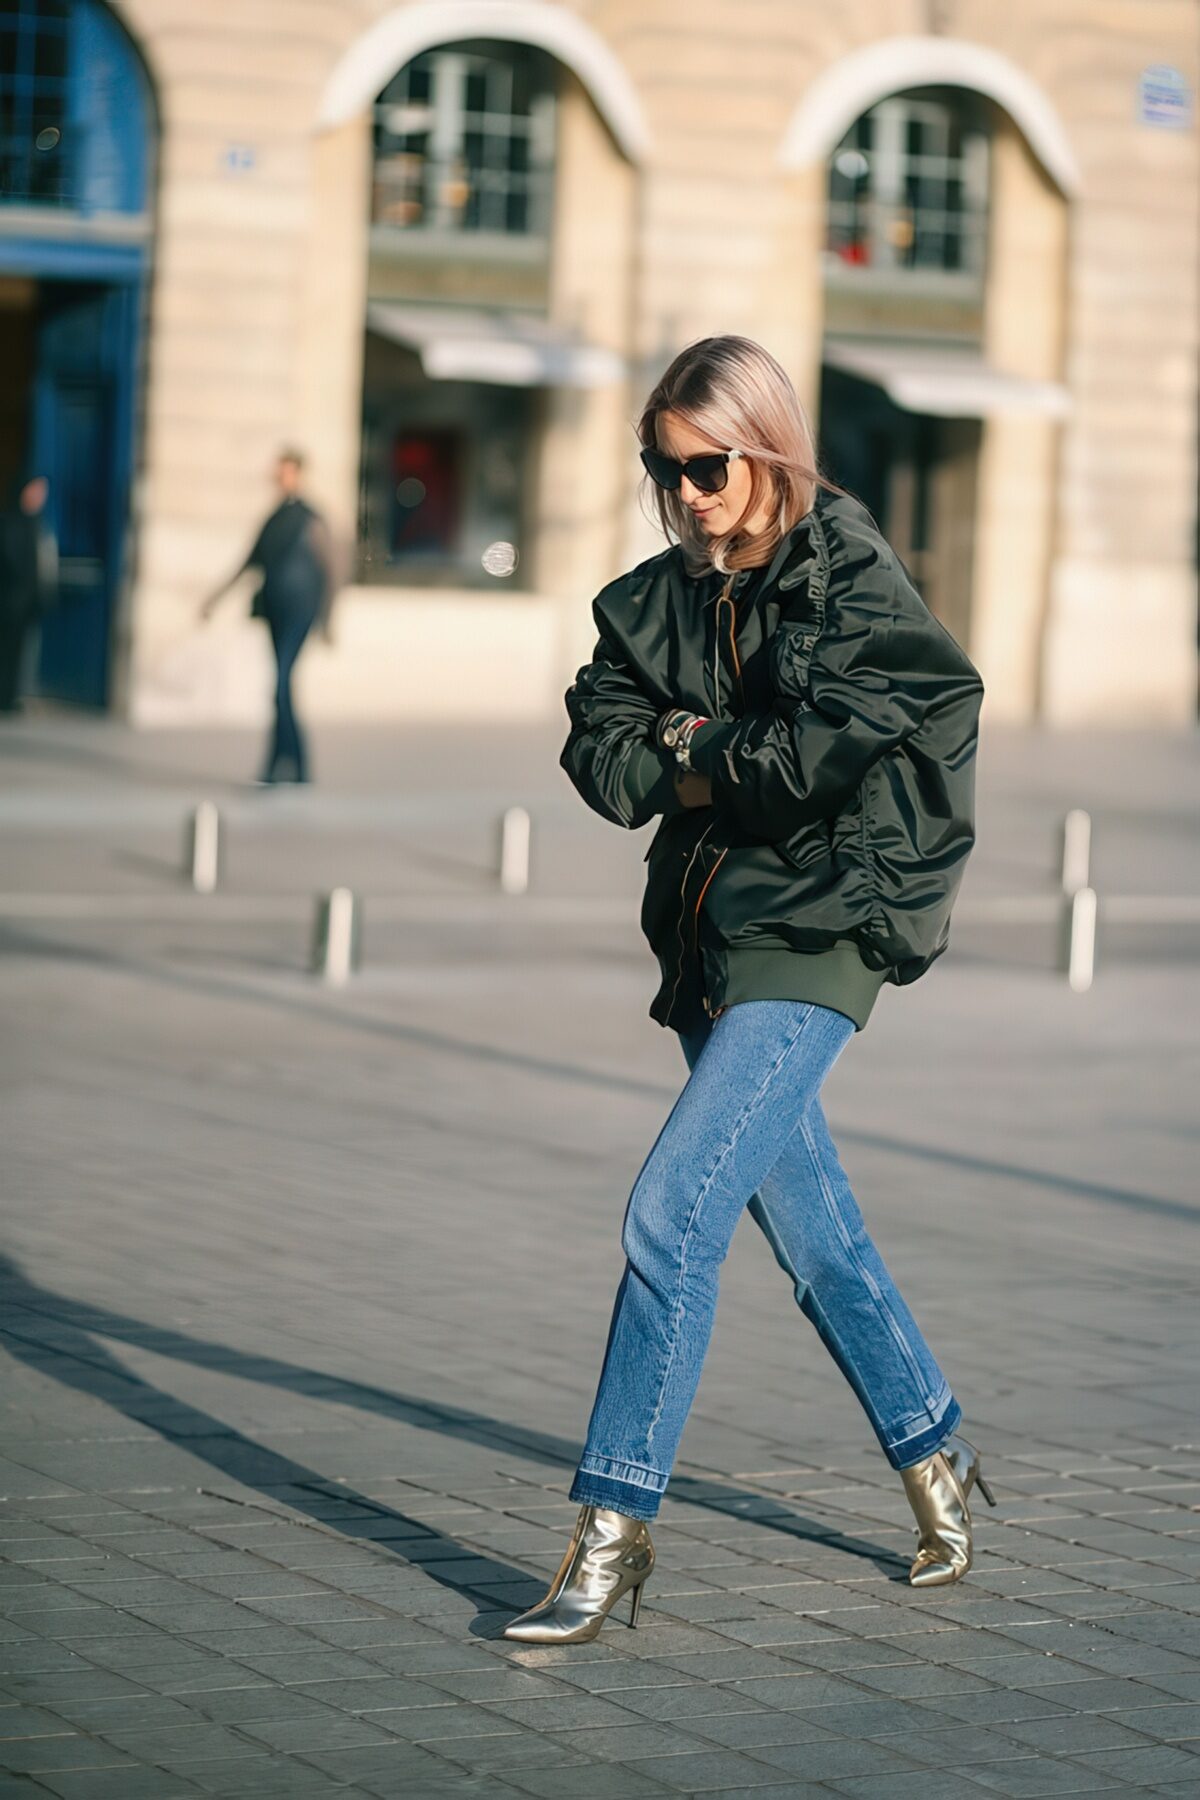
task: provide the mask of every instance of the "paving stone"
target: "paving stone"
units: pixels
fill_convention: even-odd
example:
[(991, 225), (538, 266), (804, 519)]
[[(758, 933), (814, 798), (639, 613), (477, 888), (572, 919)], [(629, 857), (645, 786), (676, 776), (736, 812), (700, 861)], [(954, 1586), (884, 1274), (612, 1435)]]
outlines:
[(886, 1774), (835, 1779), (824, 1784), (829, 1792), (855, 1797), (859, 1800), (955, 1800), (958, 1796), (983, 1793), (983, 1789), (970, 1778), (971, 1773), (923, 1770), (913, 1773), (891, 1771)]
[(13, 1774), (39, 1774), (43, 1771), (132, 1767), (134, 1759), (112, 1745), (78, 1733), (65, 1732), (53, 1735), (10, 1740), (0, 1745), (0, 1769)]
[[(58, 1795), (63, 1800), (184, 1800), (195, 1797), (201, 1790), (190, 1780), (177, 1773), (155, 1768), (140, 1768), (130, 1765), (116, 1769), (97, 1769), (40, 1773), (37, 1791)], [(27, 1787), (24, 1791), (27, 1800), (30, 1791)]]
[(813, 1782), (894, 1772), (903, 1773), (929, 1760), (922, 1744), (920, 1757), (911, 1757), (892, 1745), (875, 1740), (853, 1741), (845, 1737), (818, 1743), (755, 1747), (755, 1757), (768, 1765)]
[(706, 1683), (685, 1682), (677, 1685), (658, 1685), (637, 1689), (619, 1689), (611, 1692), (611, 1698), (622, 1708), (645, 1717), (662, 1721), (679, 1720), (707, 1720), (726, 1715), (769, 1710), (760, 1701), (732, 1688), (724, 1688)]
[[(647, 1774), (639, 1774), (631, 1769), (610, 1764), (571, 1764), (569, 1779), (570, 1800), (649, 1800), (679, 1790), (668, 1786)], [(539, 1800), (563, 1800), (564, 1775), (556, 1768), (551, 1770), (511, 1770), (507, 1772), (508, 1783), (518, 1792), (535, 1796)]]
[(1101, 1771), (1090, 1771), (1078, 1764), (1041, 1757), (972, 1764), (951, 1772), (952, 1778), (969, 1779), (977, 1785), (992, 1792), (1010, 1796), (1015, 1800), (1032, 1800), (1036, 1796), (1101, 1793), (1109, 1789), (1130, 1790), (1121, 1779)]
[(38, 1708), (19, 1705), (0, 1707), (0, 1743), (32, 1737), (58, 1735), (71, 1732), (71, 1728), (63, 1716)]
[(704, 1750), (693, 1754), (657, 1756), (644, 1760), (631, 1756), (624, 1760), (630, 1769), (662, 1781), (678, 1792), (694, 1793), (733, 1788), (773, 1787), (778, 1779), (778, 1770), (733, 1752)]
[(1003, 1725), (1004, 1735), (1017, 1744), (1024, 1744), (1037, 1751), (1066, 1757), (1081, 1751), (1143, 1745), (1156, 1733), (1129, 1724), (1138, 1714), (1100, 1713), (1079, 1714), (1062, 1713), (1052, 1717), (1007, 1721)]
[(700, 1737), (729, 1747), (756, 1751), (759, 1746), (826, 1742), (836, 1734), (815, 1723), (808, 1712), (782, 1713), (769, 1708), (753, 1711), (703, 1716), (689, 1720), (688, 1729)]
[(1148, 1737), (1168, 1742), (1184, 1740), (1200, 1740), (1200, 1704), (1169, 1703), (1140, 1707), (1128, 1712), (1123, 1711), (1111, 1716), (1120, 1723)]
[(1184, 1745), (1159, 1744), (1073, 1753), (1073, 1760), (1085, 1768), (1102, 1775), (1115, 1777), (1133, 1786), (1144, 1786), (1161, 1781), (1192, 1779), (1200, 1792), (1200, 1754)]

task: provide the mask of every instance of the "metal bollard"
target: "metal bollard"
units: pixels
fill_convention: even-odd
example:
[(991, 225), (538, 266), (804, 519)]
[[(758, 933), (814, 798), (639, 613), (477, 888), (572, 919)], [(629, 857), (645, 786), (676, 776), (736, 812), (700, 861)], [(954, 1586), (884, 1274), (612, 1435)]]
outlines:
[(530, 815), (523, 807), (515, 806), (507, 809), (501, 819), (498, 875), (500, 887), (505, 894), (524, 894), (529, 886), (531, 827)]
[(311, 969), (329, 985), (340, 986), (361, 966), (361, 904), (351, 890), (341, 886), (318, 898), (314, 927)]
[(1062, 832), (1061, 888), (1062, 894), (1059, 965), (1073, 992), (1088, 992), (1094, 979), (1098, 898), (1090, 883), (1090, 868), (1092, 825), (1090, 814), (1082, 809), (1073, 809), (1064, 818)]
[(221, 859), (220, 838), (220, 815), (214, 802), (205, 799), (196, 806), (189, 818), (185, 852), (185, 872), (195, 893), (212, 894), (218, 886)]
[(1064, 922), (1065, 941), (1063, 958), (1070, 988), (1074, 992), (1082, 993), (1090, 989), (1094, 977), (1097, 916), (1097, 896), (1094, 889), (1086, 886), (1078, 889), (1065, 903)]
[(1064, 894), (1069, 896), (1090, 884), (1091, 815), (1082, 809), (1073, 809), (1064, 817), (1062, 835), (1061, 887)]

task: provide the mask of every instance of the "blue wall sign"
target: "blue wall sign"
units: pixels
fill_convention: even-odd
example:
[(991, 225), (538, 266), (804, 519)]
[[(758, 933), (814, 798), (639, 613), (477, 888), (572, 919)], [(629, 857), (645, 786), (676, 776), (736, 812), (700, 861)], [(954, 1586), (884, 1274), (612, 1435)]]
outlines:
[(1138, 92), (1138, 118), (1140, 123), (1166, 129), (1190, 129), (1192, 122), (1192, 100), (1191, 89), (1182, 71), (1169, 65), (1154, 65), (1142, 70)]

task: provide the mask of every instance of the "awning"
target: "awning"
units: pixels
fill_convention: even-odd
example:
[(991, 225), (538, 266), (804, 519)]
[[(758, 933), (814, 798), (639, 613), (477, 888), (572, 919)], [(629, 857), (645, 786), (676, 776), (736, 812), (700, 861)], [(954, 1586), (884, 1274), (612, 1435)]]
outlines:
[(624, 360), (612, 350), (580, 343), (539, 316), (494, 309), (465, 309), (371, 301), (367, 308), (367, 328), (390, 340), (418, 351), (424, 371), (433, 380), (459, 380), (526, 387), (553, 386), (592, 388), (609, 385), (623, 377)]
[(896, 405), (907, 411), (943, 417), (978, 418), (1017, 414), (1060, 418), (1070, 409), (1067, 389), (1058, 383), (1026, 379), (1004, 373), (989, 365), (977, 351), (941, 346), (911, 345), (871, 339), (827, 339), (822, 353), (825, 363), (882, 388)]

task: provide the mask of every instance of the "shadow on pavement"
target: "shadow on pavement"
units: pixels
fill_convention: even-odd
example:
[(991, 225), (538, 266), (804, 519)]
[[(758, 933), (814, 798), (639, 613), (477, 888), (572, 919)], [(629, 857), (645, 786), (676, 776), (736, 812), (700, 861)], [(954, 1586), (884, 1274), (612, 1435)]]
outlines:
[[(31, 1281), (11, 1258), (0, 1256), (0, 1297), (4, 1321), (0, 1341), (17, 1360), (110, 1407), (209, 1464), (235, 1482), (312, 1519), (325, 1530), (378, 1544), (404, 1563), (478, 1604), (480, 1613), (469, 1628), (474, 1636), (496, 1636), (499, 1587), (504, 1590), (504, 1605), (519, 1610), (541, 1596), (546, 1580), (468, 1547), (428, 1525), (302, 1465), (125, 1369), (98, 1340), (107, 1337), (169, 1358), (320, 1400), (327, 1400), (496, 1451), (514, 1454), (566, 1471), (575, 1466), (577, 1447), (560, 1438), (514, 1426), (456, 1407), (404, 1396), (257, 1353), (247, 1353), (55, 1293)], [(784, 1500), (721, 1483), (676, 1475), (670, 1496), (723, 1516), (755, 1522), (787, 1537), (860, 1556), (897, 1580), (906, 1580), (908, 1560), (864, 1539), (834, 1531), (794, 1511)], [(511, 1592), (527, 1581), (528, 1595)]]

